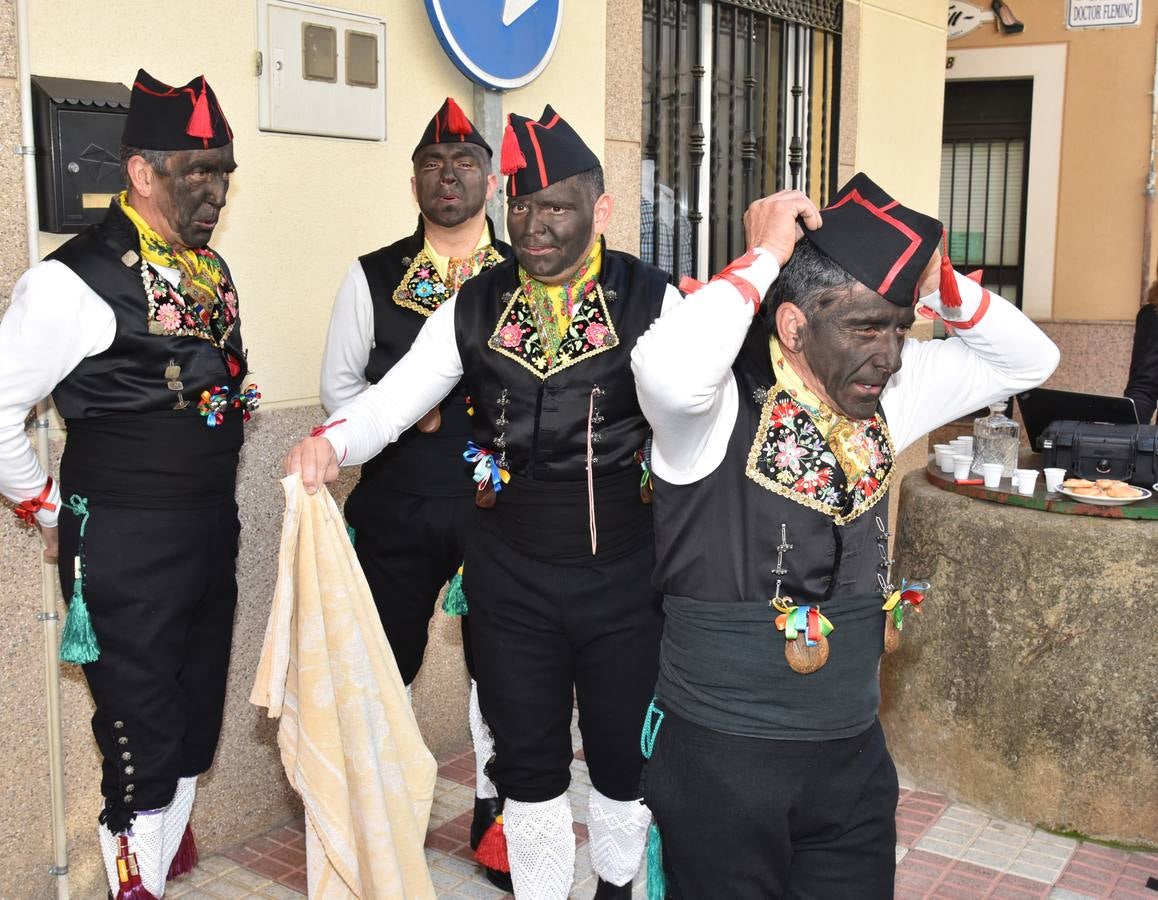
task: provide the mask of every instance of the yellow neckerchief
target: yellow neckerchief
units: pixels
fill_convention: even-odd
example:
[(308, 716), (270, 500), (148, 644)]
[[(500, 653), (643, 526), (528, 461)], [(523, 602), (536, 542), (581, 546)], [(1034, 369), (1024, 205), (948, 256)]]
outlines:
[(774, 335), (769, 342), (771, 360), (776, 379), (775, 391), (785, 391), (808, 412), (822, 437), (826, 440), (845, 474), (850, 490), (870, 467), (872, 452), (872, 442), (865, 439), (865, 430), (873, 423), (874, 419), (860, 420), (850, 419), (836, 412), (808, 388), (784, 356), (777, 339)]
[(217, 301), (217, 288), (222, 281), (223, 271), (219, 260), (213, 251), (206, 249), (200, 250), (186, 249), (176, 252), (167, 241), (146, 222), (127, 201), (127, 191), (123, 191), (116, 197), (121, 209), (138, 231), (141, 257), (152, 265), (178, 270), (181, 274), (179, 289), (208, 308)]
[(471, 259), (491, 244), (490, 229), (484, 221), (480, 237), (470, 257), (454, 257), (444, 256), (436, 250), (428, 237), (424, 237), (424, 252), (434, 266), (439, 278), (447, 287), (450, 294), (456, 293), (462, 282), (466, 281), (470, 276), (461, 279), (458, 285), (447, 284), (448, 273), (453, 263), (456, 271), (462, 271), (464, 262)]
[(535, 322), (544, 356), (551, 363), (569, 326), (576, 307), (597, 282), (601, 272), (602, 256), (602, 238), (597, 238), (589, 255), (573, 276), (567, 282), (557, 285), (546, 285), (535, 279), (520, 266), (518, 270), (519, 281)]

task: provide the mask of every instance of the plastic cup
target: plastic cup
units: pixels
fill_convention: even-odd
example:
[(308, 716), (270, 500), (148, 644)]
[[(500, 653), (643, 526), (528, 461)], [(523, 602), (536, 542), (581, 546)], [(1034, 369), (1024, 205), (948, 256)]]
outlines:
[(1025, 495), (1033, 495), (1038, 475), (1038, 470), (1034, 469), (1017, 469), (1015, 473), (1017, 480), (1017, 489), (1020, 494)]
[(969, 478), (972, 461), (972, 455), (958, 455), (952, 456), (953, 464), (953, 474), (955, 480), (964, 480)]
[(986, 463), (981, 466), (983, 479), (985, 487), (993, 489), (999, 486), (1002, 476), (1004, 468), (1001, 463)]
[(1066, 470), (1063, 468), (1046, 468), (1043, 470), (1045, 479), (1046, 490), (1050, 492), (1057, 492), (1065, 478)]
[(953, 471), (953, 458), (954, 454), (951, 448), (947, 446), (937, 445), (934, 449), (935, 457), (938, 468), (943, 472), (950, 473)]

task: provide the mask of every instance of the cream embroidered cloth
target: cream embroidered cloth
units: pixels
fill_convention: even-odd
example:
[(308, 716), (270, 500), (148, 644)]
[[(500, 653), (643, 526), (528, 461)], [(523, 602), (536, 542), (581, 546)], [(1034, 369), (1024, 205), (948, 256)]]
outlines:
[(281, 716), (277, 739), (288, 780), (303, 799), (306, 816), (308, 897), (329, 900), (436, 897), (423, 850), (437, 770), (435, 761), (424, 744), (340, 512), (327, 490), (309, 496), (297, 475), (281, 480), (286, 497), (276, 589), (250, 702), (268, 708), (270, 717)]

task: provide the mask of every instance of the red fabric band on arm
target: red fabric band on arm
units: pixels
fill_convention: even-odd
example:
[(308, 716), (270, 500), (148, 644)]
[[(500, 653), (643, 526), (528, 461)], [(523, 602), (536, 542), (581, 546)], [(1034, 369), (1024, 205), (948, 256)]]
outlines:
[(311, 437), (317, 437), (322, 435), (331, 428), (344, 423), (348, 420), (345, 419), (340, 419), (330, 423), (313, 427), (308, 435)]
[(24, 501), (17, 505), (14, 511), (17, 518), (31, 526), (36, 524), (36, 514), (42, 509), (51, 512), (57, 510), (57, 505), (47, 501), (52, 492), (53, 482), (52, 477), (48, 476), (45, 486), (36, 498)]

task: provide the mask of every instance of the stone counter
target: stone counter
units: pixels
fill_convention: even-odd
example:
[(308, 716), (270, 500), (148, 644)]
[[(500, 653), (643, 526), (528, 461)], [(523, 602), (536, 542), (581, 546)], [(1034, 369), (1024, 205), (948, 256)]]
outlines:
[(986, 502), (937, 489), (919, 469), (903, 478), (895, 550), (897, 577), (929, 579), (933, 589), (919, 615), (907, 617), (901, 648), (882, 662), (882, 717), (899, 770), (912, 782), (1000, 816), (1105, 838), (1158, 843), (1158, 523), (1062, 515)]

